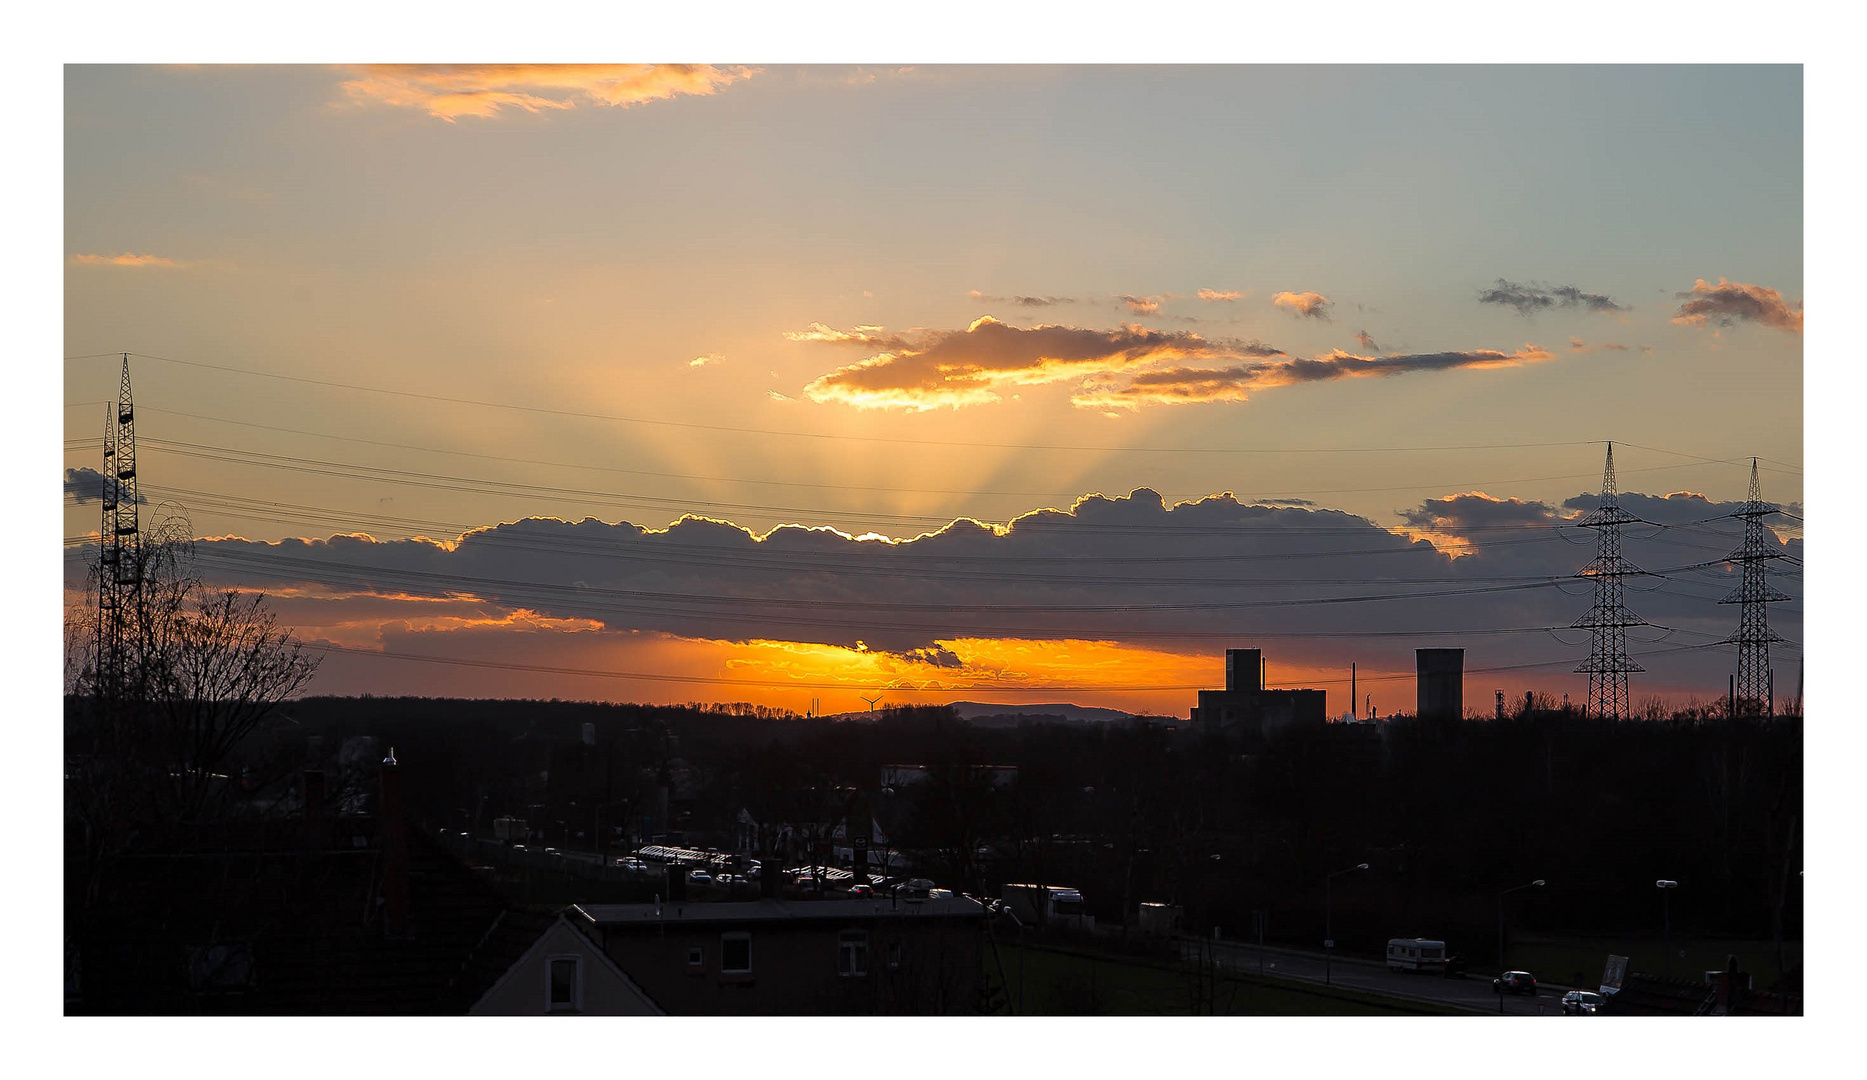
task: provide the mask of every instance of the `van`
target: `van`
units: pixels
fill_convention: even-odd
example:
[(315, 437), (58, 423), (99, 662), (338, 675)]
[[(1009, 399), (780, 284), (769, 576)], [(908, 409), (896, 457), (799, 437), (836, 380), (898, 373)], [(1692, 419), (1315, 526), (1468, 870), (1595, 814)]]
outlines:
[(1444, 941), (1418, 938), (1397, 939), (1389, 940), (1387, 947), (1387, 967), (1391, 970), (1414, 971), (1429, 971), (1435, 974), (1444, 974), (1447, 957)]

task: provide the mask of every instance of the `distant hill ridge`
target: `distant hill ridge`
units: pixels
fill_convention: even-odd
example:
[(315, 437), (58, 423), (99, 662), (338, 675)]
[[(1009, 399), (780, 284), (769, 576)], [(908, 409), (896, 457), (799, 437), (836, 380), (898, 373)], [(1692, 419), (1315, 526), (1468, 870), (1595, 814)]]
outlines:
[(1130, 719), (1134, 714), (1119, 710), (1097, 707), (1088, 707), (1067, 703), (1023, 704), (958, 701), (951, 704), (962, 719), (971, 720), (978, 718), (1004, 715), (1027, 716), (1061, 716), (1070, 722), (1100, 723)]

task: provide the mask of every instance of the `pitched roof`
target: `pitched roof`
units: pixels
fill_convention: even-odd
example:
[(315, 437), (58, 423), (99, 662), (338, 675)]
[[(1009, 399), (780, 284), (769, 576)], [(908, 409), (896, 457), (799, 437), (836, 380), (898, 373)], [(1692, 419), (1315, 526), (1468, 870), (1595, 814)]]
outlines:
[(408, 850), (410, 926), (405, 938), (387, 937), (382, 918), (384, 864), (379, 849), (248, 851), (163, 854), (117, 860), (104, 875), (96, 904), (67, 908), (65, 929), (81, 963), (79, 997), (67, 1007), (73, 1013), (140, 1014), (234, 1013), (343, 1015), (463, 1013), (551, 923), (552, 916), (521, 912), (426, 835), (410, 829)]

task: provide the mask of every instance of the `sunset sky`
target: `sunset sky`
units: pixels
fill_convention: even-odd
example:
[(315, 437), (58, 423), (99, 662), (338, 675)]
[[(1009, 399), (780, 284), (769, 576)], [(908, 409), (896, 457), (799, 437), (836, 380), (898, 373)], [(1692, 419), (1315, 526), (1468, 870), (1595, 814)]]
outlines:
[[(1588, 609), (1589, 533), (1564, 525), (1591, 507), (1610, 439), (1627, 508), (1654, 524), (1629, 529), (1629, 557), (1667, 575), (1629, 584), (1629, 606), (1661, 627), (1636, 632), (1633, 698), (1721, 694), (1734, 650), (1707, 647), (1736, 627), (1725, 567), (1754, 456), (1788, 554), (1773, 565), (1772, 628), (1801, 641), (1803, 94), (1799, 67), (408, 67), (75, 67), (65, 78), (65, 563), (68, 602), (82, 602), (104, 418), (123, 352), (132, 353), (146, 518), (184, 509), (214, 580), (258, 588), (326, 659), (312, 692), (499, 695), (864, 708), (860, 699), (1057, 701), (1184, 714), (1196, 686), (1222, 684), (1225, 646), (1262, 646), (1275, 684), (1324, 686), (1340, 714), (1351, 660), (1382, 713), (1412, 708), (1411, 649), (1464, 646), (1468, 704), (1489, 710), (1493, 688), (1585, 695), (1586, 635), (1565, 628)], [(1800, 650), (1776, 651), (1778, 694), (1795, 687)]]

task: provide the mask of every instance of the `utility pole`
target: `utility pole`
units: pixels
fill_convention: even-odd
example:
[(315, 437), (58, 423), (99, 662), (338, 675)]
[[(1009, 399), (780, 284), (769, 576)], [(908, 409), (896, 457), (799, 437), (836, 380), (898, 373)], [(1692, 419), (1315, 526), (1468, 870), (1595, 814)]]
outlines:
[(1589, 713), (1601, 718), (1624, 719), (1629, 715), (1628, 674), (1645, 670), (1628, 657), (1625, 629), (1648, 624), (1624, 606), (1622, 578), (1645, 573), (1621, 555), (1621, 526), (1642, 520), (1619, 508), (1617, 485), (1611, 443), (1609, 443), (1599, 505), (1578, 524), (1597, 531), (1597, 555), (1577, 576), (1593, 580), (1595, 587), (1594, 606), (1572, 626), (1591, 631), (1591, 656), (1574, 671), (1589, 674)]

